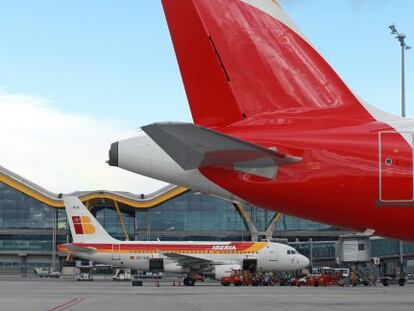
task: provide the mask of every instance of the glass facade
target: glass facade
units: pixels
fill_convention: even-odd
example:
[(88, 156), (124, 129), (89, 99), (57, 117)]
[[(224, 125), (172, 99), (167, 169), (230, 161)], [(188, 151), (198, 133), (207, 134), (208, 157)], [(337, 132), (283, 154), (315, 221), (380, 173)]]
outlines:
[(403, 245), (403, 251), (405, 255), (413, 255), (414, 253), (414, 243), (410, 243), (404, 242)]
[[(52, 240), (53, 239), (51, 234), (46, 235), (44, 234), (4, 234), (0, 236), (0, 250), (7, 251), (19, 251), (23, 252), (28, 251), (47, 252), (51, 252), (53, 243)], [(66, 235), (57, 235), (57, 244), (66, 243)]]
[(0, 183), (0, 229), (52, 229), (53, 223), (54, 209), (2, 183)]
[[(250, 234), (243, 219), (232, 203), (213, 197), (203, 194), (196, 193), (191, 190), (181, 195), (163, 203), (153, 208), (136, 211), (136, 218), (138, 238), (146, 240), (152, 240), (163, 235), (163, 239), (169, 240), (173, 238), (181, 240), (246, 240), (250, 239)], [(265, 230), (274, 214), (274, 212), (261, 210), (248, 206), (245, 209), (259, 230)]]
[[(64, 211), (56, 213), (54, 209), (19, 191), (0, 182), (0, 230), (6, 233), (0, 235), (0, 251), (12, 251), (25, 252), (29, 251), (42, 252), (51, 252), (53, 242), (52, 230), (54, 222), (54, 216), (59, 217), (56, 222), (60, 229), (66, 229), (66, 216), (63, 216)], [(59, 243), (66, 241), (66, 234), (60, 234), (55, 237)], [(26, 229), (37, 232), (32, 234), (24, 233)], [(10, 234), (10, 230), (16, 231), (16, 233)]]
[[(384, 239), (375, 239), (371, 241), (371, 257), (387, 257), (398, 256), (400, 249), (398, 240)], [(414, 255), (414, 243), (403, 242), (403, 251), (404, 255)]]
[(312, 243), (308, 242), (289, 243), (292, 247), (296, 248), (300, 253), (307, 257), (311, 257), (310, 247), (312, 247), (312, 259), (317, 260), (334, 259), (337, 255), (337, 241), (327, 241), (321, 242), (313, 242)]
[(248, 213), (250, 218), (255, 225), (258, 230), (261, 231), (265, 231), (269, 225), (276, 212), (271, 211), (263, 209), (253, 207), (253, 206), (248, 205), (244, 207), (247, 213)]
[(313, 248), (313, 257), (314, 259), (318, 259), (335, 258), (336, 254), (336, 249), (337, 245), (336, 242), (323, 242), (319, 243), (314, 243), (312, 244)]
[(329, 225), (319, 223), (304, 219), (286, 215), (282, 215), (281, 219), (277, 222), (276, 231), (280, 231), (284, 232), (289, 231), (319, 231), (326, 230), (324, 231), (333, 230), (337, 230)]
[(397, 255), (399, 254), (399, 242), (395, 240), (385, 239), (378, 239), (376, 240), (372, 240), (371, 243), (371, 255), (374, 257), (388, 256)]
[[(56, 225), (58, 230), (66, 230), (67, 226), (65, 210), (58, 211), (15, 189), (5, 184), (0, 183), (0, 228), (4, 233), (0, 235), (0, 251), (35, 252), (51, 252), (53, 243), (52, 230), (56, 214)], [(66, 232), (57, 235), (56, 239), (58, 243), (62, 243), (66, 241)], [(24, 233), (29, 229), (32, 233)]]
[[(100, 205), (94, 205), (92, 212), (96, 218), (102, 225), (108, 233), (116, 239), (125, 240), (125, 235), (119, 218), (114, 206), (112, 205), (98, 204)], [(122, 217), (130, 240), (134, 240), (135, 234), (135, 215), (134, 210), (130, 209), (129, 211), (122, 209), (121, 210)]]
[(58, 209), (57, 212), (57, 229), (60, 230), (68, 230), (68, 225), (66, 213), (64, 209)]
[[(338, 247), (339, 241), (315, 241), (311, 242), (294, 242), (288, 243), (294, 247), (302, 254), (308, 257), (311, 257), (310, 248), (312, 244), (312, 257), (314, 260), (335, 259), (335, 257), (338, 257)], [(384, 239), (371, 239), (370, 247), (371, 249), (370, 257), (391, 258), (398, 258), (400, 249), (398, 240)], [(404, 256), (414, 256), (414, 243), (402, 242)]]

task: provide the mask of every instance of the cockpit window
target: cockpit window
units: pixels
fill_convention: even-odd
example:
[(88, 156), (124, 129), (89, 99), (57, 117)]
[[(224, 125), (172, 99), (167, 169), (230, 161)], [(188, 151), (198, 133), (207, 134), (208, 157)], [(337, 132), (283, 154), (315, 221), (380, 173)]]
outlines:
[(296, 254), (296, 251), (292, 250), (287, 250), (287, 254), (289, 255), (293, 255)]
[(291, 251), (289, 250), (287, 250), (287, 254), (290, 255), (291, 253)]

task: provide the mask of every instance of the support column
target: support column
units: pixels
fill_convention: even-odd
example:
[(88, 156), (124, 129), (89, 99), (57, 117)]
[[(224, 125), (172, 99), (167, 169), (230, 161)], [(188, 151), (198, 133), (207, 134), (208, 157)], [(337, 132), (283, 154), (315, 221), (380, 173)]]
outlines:
[(281, 219), (282, 214), (277, 212), (276, 212), (272, 218), (268, 226), (265, 231), (265, 236), (267, 240), (271, 240), (275, 231), (277, 222)]
[(403, 245), (403, 241), (399, 241), (399, 260), (400, 268), (400, 272), (404, 272), (404, 256)]
[(21, 277), (27, 277), (27, 254), (25, 253), (20, 253), (19, 256), (21, 258), (20, 267)]
[(309, 238), (309, 257), (310, 265), (312, 268), (313, 264), (313, 239), (311, 238)]
[(147, 228), (146, 229), (147, 241), (150, 241), (151, 239), (151, 218), (150, 209), (147, 209), (146, 220), (146, 224)]
[(55, 270), (56, 270), (56, 243), (57, 237), (56, 239), (57, 229), (57, 209), (54, 208), (53, 211), (53, 215), (52, 234), (52, 253), (51, 268)]
[(245, 223), (247, 227), (250, 232), (252, 241), (258, 241), (258, 231), (256, 227), (252, 221), (248, 214), (245, 210), (243, 205), (239, 203), (235, 203), (233, 204), (237, 211), (240, 215)]
[(122, 216), (122, 214), (120, 210), (118, 202), (114, 200), (113, 202), (114, 202), (115, 209), (119, 218), (121, 225), (123, 231), (125, 236), (126, 241), (129, 241), (129, 237), (124, 220)]
[(139, 240), (138, 233), (138, 216), (139, 214), (135, 208), (134, 213), (134, 229), (135, 241), (138, 241)]
[(85, 207), (90, 211), (92, 206), (90, 203), (90, 200), (86, 200), (84, 203)]

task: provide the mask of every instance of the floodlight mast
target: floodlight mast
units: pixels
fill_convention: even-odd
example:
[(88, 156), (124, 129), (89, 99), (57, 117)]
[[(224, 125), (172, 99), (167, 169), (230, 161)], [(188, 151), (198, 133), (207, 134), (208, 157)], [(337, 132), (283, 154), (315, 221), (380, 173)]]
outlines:
[[(394, 35), (396, 39), (400, 42), (401, 50), (401, 116), (404, 117), (406, 116), (405, 101), (405, 50), (409, 50), (413, 47), (407, 45), (405, 41), (406, 37), (407, 36), (403, 33), (399, 33), (394, 24), (393, 24), (388, 27), (391, 31), (391, 35)], [(403, 272), (403, 265), (404, 261), (403, 252), (403, 242), (399, 240), (399, 254), (400, 260), (401, 272)]]
[(401, 50), (401, 116), (404, 117), (406, 116), (405, 97), (405, 51), (411, 49), (412, 47), (407, 45), (405, 41), (406, 37), (407, 36), (403, 33), (399, 33), (394, 24), (393, 24), (389, 26), (389, 28), (391, 30), (391, 34), (395, 36), (396, 39), (400, 42)]

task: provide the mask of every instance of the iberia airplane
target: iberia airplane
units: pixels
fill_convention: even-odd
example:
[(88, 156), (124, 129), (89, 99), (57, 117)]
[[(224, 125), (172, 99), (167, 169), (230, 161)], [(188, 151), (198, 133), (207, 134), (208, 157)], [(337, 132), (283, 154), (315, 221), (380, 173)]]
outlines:
[(66, 196), (64, 200), (66, 212), (73, 240), (72, 243), (59, 245), (59, 251), (68, 252), (77, 257), (119, 267), (134, 269), (142, 271), (156, 271), (188, 273), (188, 275), (184, 280), (184, 285), (194, 285), (195, 279), (191, 277), (195, 271), (219, 280), (223, 277), (230, 275), (232, 271), (245, 269), (258, 270), (263, 272), (278, 271), (282, 272), (299, 270), (305, 268), (309, 265), (309, 260), (290, 246), (278, 243), (264, 242), (188, 242), (134, 241), (122, 241), (114, 239), (109, 235), (78, 198)]
[(414, 241), (413, 141), (414, 121), (386, 113), (368, 104), (355, 95), (305, 37), (275, 0), (162, 0), (163, 5), (191, 110), (194, 123), (156, 123), (142, 127), (143, 135), (114, 143), (111, 147), (109, 164), (140, 174), (237, 202), (246, 202), (256, 206), (333, 225), (395, 238)]

